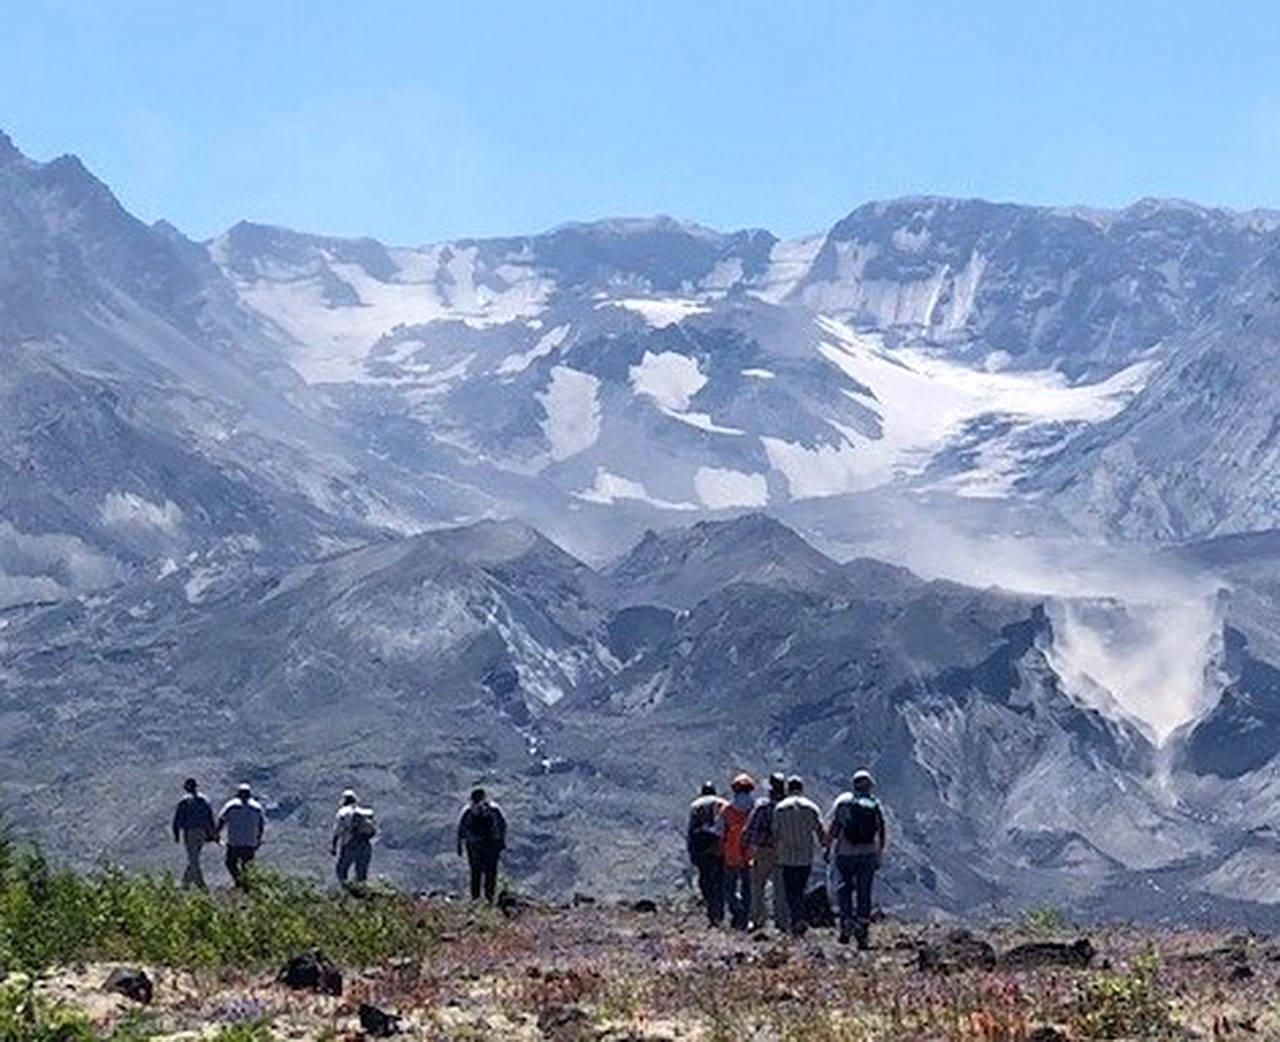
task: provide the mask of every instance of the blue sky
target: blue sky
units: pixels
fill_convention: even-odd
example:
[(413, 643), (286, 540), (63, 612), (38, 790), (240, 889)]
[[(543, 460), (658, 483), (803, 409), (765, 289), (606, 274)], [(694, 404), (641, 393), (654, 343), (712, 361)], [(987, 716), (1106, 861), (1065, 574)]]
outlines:
[(1055, 203), (1123, 204), (1145, 195), (1178, 196), (1230, 206), (1280, 205), (1280, 7), (1272, 3), (1022, 2), (550, 2), (531, 4), (341, 3), (32, 2), (6, 4), (0, 82), (0, 127), (38, 159), (75, 151), (142, 218), (165, 217), (201, 238), (245, 217), (340, 235), (370, 234), (396, 243), (535, 231), (575, 218), (664, 212), (721, 227), (764, 226), (784, 236), (822, 229), (863, 200), (919, 192)]

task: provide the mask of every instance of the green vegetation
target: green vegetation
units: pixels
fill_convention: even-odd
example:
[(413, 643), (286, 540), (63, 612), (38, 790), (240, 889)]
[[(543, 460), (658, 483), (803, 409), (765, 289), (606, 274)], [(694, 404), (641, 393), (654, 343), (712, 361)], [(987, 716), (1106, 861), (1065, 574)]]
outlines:
[(1084, 1038), (1097, 1039), (1143, 1038), (1154, 1039), (1170, 1037), (1176, 1028), (1169, 999), (1160, 986), (1158, 975), (1158, 961), (1153, 955), (1137, 958), (1127, 973), (1105, 972), (1080, 982), (1076, 1007), (1072, 1021), (1076, 1032)]
[(1067, 925), (1067, 918), (1062, 909), (1056, 905), (1048, 904), (1043, 904), (1024, 909), (1019, 917), (1020, 924), (1027, 932), (1038, 935), (1052, 935), (1061, 932)]
[(29, 981), (15, 978), (0, 985), (0, 1038), (8, 1042), (95, 1042), (97, 1037), (87, 1019), (77, 1013), (59, 1008), (43, 1001), (33, 990)]
[(131, 961), (178, 967), (219, 967), (260, 968), (317, 947), (347, 966), (366, 965), (395, 956), (421, 956), (431, 948), (437, 931), (437, 918), (409, 897), (400, 894), (330, 895), (313, 884), (261, 871), (252, 875), (248, 894), (211, 895), (181, 888), (169, 876), (130, 875), (106, 868), (86, 876), (51, 867), (38, 852), (16, 853), (10, 844), (0, 843), (0, 965), (34, 970), (84, 960)]

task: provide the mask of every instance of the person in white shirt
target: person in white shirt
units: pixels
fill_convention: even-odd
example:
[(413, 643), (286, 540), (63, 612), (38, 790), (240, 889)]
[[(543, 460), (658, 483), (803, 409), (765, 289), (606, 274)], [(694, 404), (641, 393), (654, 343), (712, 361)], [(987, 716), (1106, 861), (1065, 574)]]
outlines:
[(795, 936), (802, 936), (808, 927), (804, 901), (811, 872), (815, 844), (826, 847), (827, 835), (819, 808), (803, 794), (803, 779), (794, 775), (787, 780), (787, 796), (774, 809), (774, 831), (777, 861), (781, 868), (788, 906), (791, 931)]
[(253, 798), (249, 783), (242, 783), (237, 789), (237, 796), (226, 803), (222, 809), (217, 822), (217, 832), (219, 836), (226, 832), (226, 866), (236, 886), (243, 889), (246, 885), (244, 869), (255, 858), (265, 830), (265, 816), (261, 804)]
[(345, 885), (353, 867), (356, 882), (366, 882), (372, 857), (372, 840), (376, 832), (373, 810), (359, 805), (356, 793), (349, 789), (343, 793), (341, 805), (336, 815), (331, 845), (331, 854), (337, 858), (336, 873), (339, 881)]

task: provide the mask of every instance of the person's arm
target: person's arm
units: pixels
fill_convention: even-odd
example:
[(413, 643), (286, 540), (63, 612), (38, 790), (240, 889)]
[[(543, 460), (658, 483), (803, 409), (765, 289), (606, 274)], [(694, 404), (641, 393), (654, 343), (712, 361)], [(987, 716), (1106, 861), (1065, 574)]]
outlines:
[(829, 838), (828, 830), (823, 822), (821, 813), (815, 804), (813, 807), (813, 817), (815, 833), (819, 844), (825, 848), (828, 846)]
[(497, 834), (498, 846), (500, 850), (505, 850), (507, 834), (507, 822), (504, 814), (499, 806), (495, 804), (493, 808), (497, 819)]
[(265, 811), (259, 806), (257, 817), (257, 844), (261, 845), (265, 831)]
[(877, 855), (882, 861), (884, 855), (887, 843), (887, 832), (886, 821), (882, 811), (878, 806), (877, 811), (877, 825), (878, 829), (877, 842)]
[(226, 825), (226, 819), (228, 807), (224, 805), (217, 818), (215, 830), (216, 836), (220, 839)]
[(173, 837), (175, 843), (180, 842), (180, 836), (182, 816), (183, 804), (180, 802), (175, 810), (172, 826)]
[(331, 856), (336, 856), (339, 848), (342, 833), (343, 817), (340, 811), (335, 818), (331, 839)]

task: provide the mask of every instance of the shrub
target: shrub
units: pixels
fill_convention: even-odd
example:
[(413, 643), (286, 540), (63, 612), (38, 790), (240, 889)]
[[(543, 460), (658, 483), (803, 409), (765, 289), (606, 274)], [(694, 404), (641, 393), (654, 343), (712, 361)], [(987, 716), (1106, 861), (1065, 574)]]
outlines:
[(45, 1002), (34, 991), (29, 980), (13, 979), (0, 985), (0, 1038), (8, 1042), (95, 1042), (96, 1036), (88, 1020), (80, 1015)]
[(1061, 908), (1051, 904), (1042, 904), (1023, 910), (1019, 918), (1023, 928), (1032, 934), (1052, 934), (1060, 931), (1066, 926), (1066, 917)]
[(1135, 1038), (1154, 1039), (1170, 1037), (1175, 1033), (1176, 1026), (1168, 1000), (1158, 982), (1158, 962), (1152, 955), (1138, 958), (1128, 973), (1106, 973), (1081, 981), (1071, 1019), (1075, 1033), (1085, 1038), (1098, 1039), (1114, 1039)]
[(329, 894), (313, 884), (262, 871), (253, 874), (249, 892), (216, 895), (180, 888), (170, 876), (132, 875), (106, 868), (87, 876), (51, 868), (38, 853), (26, 853), (0, 882), (0, 964), (34, 969), (88, 959), (143, 962), (182, 967), (262, 967), (309, 949), (322, 949), (335, 959), (357, 966), (393, 956), (423, 956), (437, 933), (436, 919), (408, 896), (392, 893), (358, 900)]

